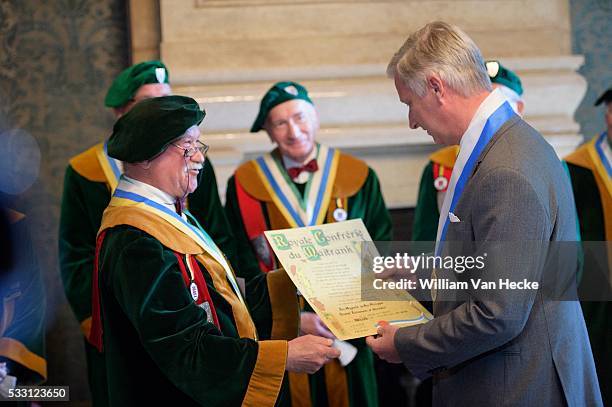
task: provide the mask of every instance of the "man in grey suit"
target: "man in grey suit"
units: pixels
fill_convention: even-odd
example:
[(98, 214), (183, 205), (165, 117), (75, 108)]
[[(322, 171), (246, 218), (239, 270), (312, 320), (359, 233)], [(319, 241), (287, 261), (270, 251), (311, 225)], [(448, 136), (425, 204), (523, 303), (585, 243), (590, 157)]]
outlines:
[[(436, 244), (436, 255), (448, 254), (452, 242), (469, 243), (477, 253), (490, 252), (487, 267), (515, 281), (528, 280), (543, 284), (545, 265), (557, 261), (546, 248), (565, 241), (576, 241), (576, 217), (570, 184), (556, 155), (540, 134), (514, 113), (498, 91), (493, 91), (480, 50), (463, 31), (446, 23), (433, 22), (412, 34), (390, 61), (387, 72), (394, 80), (400, 101), (409, 107), (410, 128), (424, 128), (437, 144), (460, 145), (460, 150), (440, 215)], [(460, 300), (439, 297), (434, 299), (434, 319), (423, 325), (399, 328), (383, 323), (376, 337), (366, 338), (369, 345), (382, 359), (397, 363), (403, 362), (412, 373), (421, 378), (434, 377), (433, 395), (434, 405), (443, 406), (562, 406), (602, 406), (601, 397), (586, 329), (579, 303), (573, 298), (560, 301), (540, 288), (528, 290), (465, 290)], [(575, 262), (565, 263), (572, 271), (576, 270)]]

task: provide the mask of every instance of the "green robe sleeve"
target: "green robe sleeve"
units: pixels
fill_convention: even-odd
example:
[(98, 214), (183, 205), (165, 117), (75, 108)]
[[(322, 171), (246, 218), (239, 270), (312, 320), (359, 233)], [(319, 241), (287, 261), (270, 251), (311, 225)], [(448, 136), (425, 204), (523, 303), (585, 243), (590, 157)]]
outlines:
[[(103, 305), (105, 348), (110, 355), (116, 350), (115, 346), (123, 348), (131, 340), (119, 331), (117, 338), (113, 329), (113, 318), (119, 319), (124, 315), (135, 329), (138, 342), (171, 383), (201, 405), (240, 405), (258, 385), (251, 380), (255, 375), (260, 381), (277, 383), (277, 395), (283, 378), (286, 353), (286, 342), (264, 341), (237, 338), (235, 328), (229, 325), (230, 313), (224, 312), (222, 304), (215, 304), (221, 325), (221, 331), (213, 324), (207, 322), (205, 311), (195, 304), (185, 286), (175, 255), (146, 233), (130, 228), (125, 228), (117, 232), (108, 234), (101, 252), (101, 264), (105, 264), (102, 293), (103, 304), (117, 303), (118, 307), (115, 314), (112, 306)], [(271, 354), (279, 357), (273, 368), (260, 361)], [(125, 385), (118, 376), (110, 379), (119, 388)], [(121, 367), (109, 364), (109, 371), (117, 373)]]
[(412, 232), (412, 241), (426, 241), (430, 242), (436, 240), (439, 215), (437, 200), (437, 192), (433, 183), (433, 163), (430, 161), (424, 169), (421, 178), (417, 202), (415, 210), (413, 227)]
[(382, 193), (380, 189), (380, 184), (376, 173), (369, 167), (367, 178), (363, 186), (357, 194), (350, 198), (348, 203), (349, 219), (362, 218), (365, 226), (370, 234), (373, 241), (388, 241), (392, 240), (392, 224), (390, 215), (386, 207)]
[(59, 254), (60, 270), (63, 284), (67, 299), (79, 322), (82, 323), (91, 316), (91, 286), (96, 235), (100, 225), (102, 214), (110, 199), (110, 193), (105, 183), (89, 181), (76, 172), (72, 167), (68, 166), (65, 174), (61, 208), (59, 231)]
[(213, 166), (208, 157), (205, 161), (201, 177), (197, 189), (189, 196), (188, 201), (189, 211), (196, 217), (199, 222), (219, 247), (226, 255), (231, 262), (233, 256), (235, 252), (233, 239), (229, 225), (219, 197), (216, 178)]

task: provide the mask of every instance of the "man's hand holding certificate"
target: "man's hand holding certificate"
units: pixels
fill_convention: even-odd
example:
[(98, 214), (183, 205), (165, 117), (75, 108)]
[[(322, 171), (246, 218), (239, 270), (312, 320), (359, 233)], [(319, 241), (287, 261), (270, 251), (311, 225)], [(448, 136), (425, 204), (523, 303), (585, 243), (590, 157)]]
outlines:
[[(266, 237), (279, 260), (302, 295), (336, 337), (343, 340), (363, 337), (376, 334), (379, 321), (386, 321), (391, 324), (405, 326), (427, 322), (433, 316), (406, 292), (401, 291), (394, 294), (393, 301), (362, 301), (362, 278), (373, 278), (370, 273), (362, 274), (362, 242), (372, 241), (361, 220), (357, 219), (343, 222), (306, 227), (265, 232)], [(377, 256), (377, 253), (367, 253), (366, 256)], [(368, 250), (372, 250), (374, 245), (368, 245)]]

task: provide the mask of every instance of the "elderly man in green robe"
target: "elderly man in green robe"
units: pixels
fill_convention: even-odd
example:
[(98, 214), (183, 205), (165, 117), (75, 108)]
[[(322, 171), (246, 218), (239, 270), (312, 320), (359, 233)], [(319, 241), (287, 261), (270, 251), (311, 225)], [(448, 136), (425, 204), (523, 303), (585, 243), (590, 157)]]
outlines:
[[(72, 158), (66, 170), (61, 208), (59, 239), (59, 251), (61, 275), (66, 296), (85, 336), (89, 335), (91, 323), (91, 276), (93, 269), (95, 240), (104, 209), (108, 204), (123, 170), (123, 163), (108, 156), (107, 141), (103, 141)], [(150, 98), (171, 94), (168, 70), (161, 61), (147, 61), (132, 66), (120, 73), (108, 90), (104, 105), (111, 108), (116, 118), (123, 117), (137, 102)], [(232, 241), (227, 233), (229, 229), (219, 198), (213, 167), (208, 159), (204, 165), (199, 188), (191, 195), (188, 203), (190, 211), (207, 229), (215, 241), (225, 250)], [(94, 406), (107, 406), (104, 362), (85, 341), (89, 383)]]
[(194, 99), (183, 96), (165, 96), (142, 101), (117, 122), (108, 143), (108, 155), (124, 162), (125, 170), (104, 213), (97, 239), (92, 296), (93, 302), (91, 343), (104, 354), (107, 366), (109, 401), (111, 405), (145, 405), (262, 406), (289, 405), (283, 384), (286, 371), (312, 373), (340, 354), (330, 340), (310, 335), (292, 339), (297, 333), (298, 312), (296, 291), (287, 274), (281, 270), (250, 280), (242, 293), (231, 266), (223, 253), (191, 213), (175, 204), (196, 190), (208, 147), (199, 141), (199, 126), (205, 115)]
[[(374, 241), (391, 241), (391, 222), (375, 172), (361, 160), (316, 142), (316, 134), (319, 129), (318, 115), (306, 89), (296, 82), (279, 82), (272, 86), (262, 99), (258, 115), (250, 132), (265, 129), (277, 148), (271, 152), (240, 166), (228, 182), (227, 191), (226, 210), (240, 255), (238, 267), (239, 273), (249, 281), (277, 267), (277, 262), (263, 235), (263, 231), (320, 224), (361, 218)], [(345, 367), (335, 360), (314, 376), (290, 374), (291, 395), (294, 405), (335, 406), (374, 406), (378, 404), (376, 380), (373, 364), (373, 356), (363, 340), (348, 341), (358, 349), (356, 357)], [(301, 333), (335, 338), (308, 304), (303, 304), (301, 315)]]

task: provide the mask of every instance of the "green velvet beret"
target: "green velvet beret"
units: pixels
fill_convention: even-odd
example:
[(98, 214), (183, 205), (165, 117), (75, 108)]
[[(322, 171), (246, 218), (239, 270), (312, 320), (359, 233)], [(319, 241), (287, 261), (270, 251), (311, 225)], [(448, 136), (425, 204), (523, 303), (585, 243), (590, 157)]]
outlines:
[(595, 106), (597, 106), (601, 104), (601, 103), (605, 103), (606, 105), (611, 102), (612, 102), (612, 88), (608, 88), (597, 100), (595, 103)]
[(309, 97), (307, 91), (303, 86), (295, 82), (288, 81), (284, 82), (279, 82), (273, 85), (266, 93), (261, 101), (259, 112), (250, 130), (252, 132), (257, 132), (262, 129), (268, 114), (271, 109), (278, 105), (290, 100), (299, 99), (303, 100), (311, 104), (314, 104)]
[(107, 149), (109, 156), (128, 163), (140, 162), (152, 159), (165, 150), (169, 143), (181, 136), (191, 127), (200, 124), (204, 118), (206, 113), (202, 110), (194, 99), (185, 96), (173, 95), (146, 99), (138, 103), (127, 113), (119, 118), (113, 128), (113, 132), (108, 142)]
[(140, 87), (146, 84), (169, 83), (169, 75), (166, 67), (161, 61), (153, 60), (139, 63), (128, 68), (120, 73), (111, 85), (106, 95), (104, 103), (106, 107), (118, 107), (122, 106), (131, 100)]
[(492, 82), (505, 86), (516, 92), (519, 96), (523, 94), (523, 90), (521, 81), (519, 77), (512, 71), (503, 66), (502, 64), (497, 61), (490, 60), (486, 62), (487, 71)]

